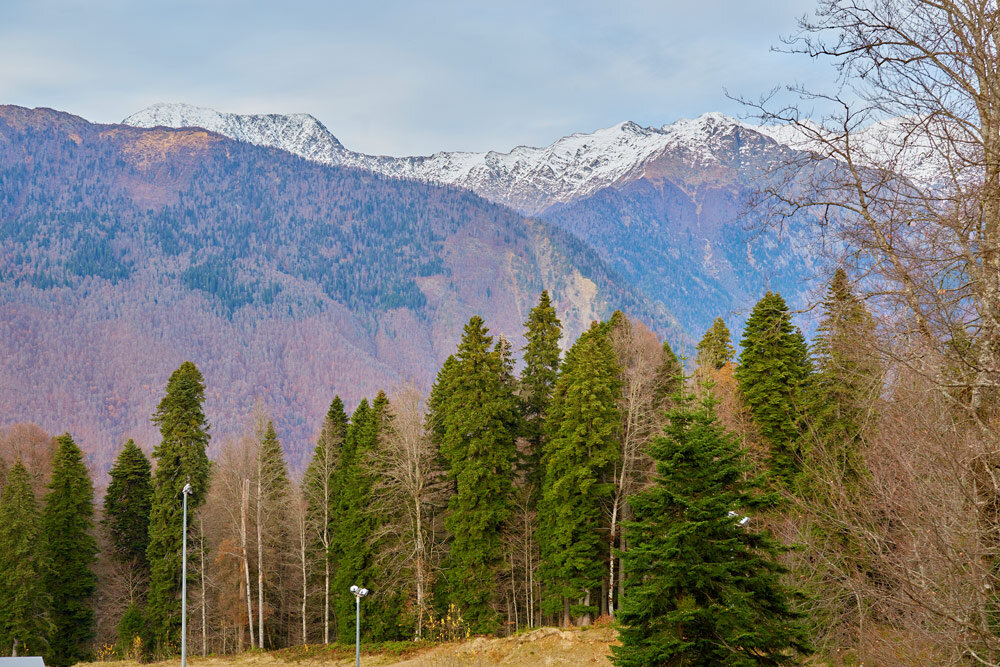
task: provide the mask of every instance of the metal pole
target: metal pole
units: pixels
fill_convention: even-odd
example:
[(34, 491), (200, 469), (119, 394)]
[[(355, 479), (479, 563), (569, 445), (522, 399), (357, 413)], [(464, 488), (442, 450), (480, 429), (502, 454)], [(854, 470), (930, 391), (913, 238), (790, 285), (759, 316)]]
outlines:
[(186, 667), (187, 649), (186, 639), (187, 639), (186, 587), (187, 577), (187, 559), (186, 540), (187, 518), (187, 498), (191, 490), (190, 484), (186, 484), (182, 491), (183, 501), (183, 519), (182, 542), (182, 611), (181, 644), (181, 666)]
[(356, 595), (356, 663), (356, 667), (360, 667), (360, 602), (361, 596)]

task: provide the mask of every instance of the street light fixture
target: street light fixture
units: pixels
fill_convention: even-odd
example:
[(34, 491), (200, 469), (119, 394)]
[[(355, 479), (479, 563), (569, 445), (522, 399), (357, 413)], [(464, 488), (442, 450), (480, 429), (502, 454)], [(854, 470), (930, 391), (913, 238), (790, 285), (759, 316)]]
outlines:
[(356, 597), (356, 667), (360, 667), (360, 604), (361, 598), (367, 596), (369, 593), (368, 589), (360, 587), (356, 585), (351, 585), (350, 592)]
[(187, 551), (186, 547), (187, 525), (187, 498), (193, 492), (190, 483), (186, 483), (182, 490), (183, 501), (182, 556), (182, 617), (181, 640), (181, 666), (186, 667), (187, 649), (186, 641), (187, 637), (186, 589), (187, 577)]

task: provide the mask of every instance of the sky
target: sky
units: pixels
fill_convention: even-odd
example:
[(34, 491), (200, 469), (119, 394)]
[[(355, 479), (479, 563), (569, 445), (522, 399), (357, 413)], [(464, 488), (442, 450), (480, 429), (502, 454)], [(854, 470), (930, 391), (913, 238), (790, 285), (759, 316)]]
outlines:
[(350, 149), (374, 154), (415, 155), (444, 150), (508, 150), (517, 145), (544, 145), (572, 132), (588, 132), (627, 120), (653, 127), (714, 110), (740, 116), (741, 106), (725, 94), (755, 97), (788, 83), (827, 84), (834, 80), (829, 65), (802, 56), (773, 52), (781, 37), (795, 32), (796, 19), (813, 8), (816, 0), (704, 0), (523, 2), (519, 0), (435, 2), (426, 1), (252, 0), (0, 0), (0, 103), (49, 107), (73, 113), (92, 121), (110, 123), (157, 102), (182, 102), (238, 113), (311, 113)]

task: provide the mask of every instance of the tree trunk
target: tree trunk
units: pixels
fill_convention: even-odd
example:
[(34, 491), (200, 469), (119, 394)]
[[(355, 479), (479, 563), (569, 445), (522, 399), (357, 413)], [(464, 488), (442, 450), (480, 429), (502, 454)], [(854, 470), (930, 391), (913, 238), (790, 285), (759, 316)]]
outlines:
[(244, 479), (241, 509), (241, 551), (243, 564), (246, 593), (248, 620), (251, 647), (256, 645), (254, 634), (254, 618), (252, 606), (247, 543), (247, 517), (249, 509), (250, 479)]
[(569, 598), (563, 597), (563, 610), (561, 622), (561, 627), (570, 627), (571, 623), (570, 610), (570, 602)]
[(257, 554), (258, 558), (257, 564), (258, 584), (258, 647), (264, 649), (264, 586), (263, 563), (263, 505), (262, 462), (260, 453), (258, 452), (257, 496), (256, 511)]
[(424, 567), (424, 547), (422, 531), (422, 521), (421, 502), (419, 498), (415, 498), (416, 526), (416, 592), (417, 616), (415, 637), (419, 640), (422, 636), (422, 629), (424, 606), (424, 575), (423, 571)]
[(306, 527), (305, 508), (302, 508), (300, 531), (300, 553), (302, 584), (301, 613), (302, 633), (302, 641), (303, 645), (307, 645), (307, 601), (308, 597), (307, 562), (307, 536)]
[(199, 516), (200, 548), (201, 589), (202, 655), (207, 655), (207, 614), (206, 607), (207, 603), (206, 588), (205, 561), (205, 542), (203, 521)]
[(617, 527), (619, 504), (619, 497), (616, 491), (613, 503), (609, 534), (609, 573), (607, 591), (607, 613), (613, 620), (615, 611), (614, 602), (615, 580), (615, 544)]

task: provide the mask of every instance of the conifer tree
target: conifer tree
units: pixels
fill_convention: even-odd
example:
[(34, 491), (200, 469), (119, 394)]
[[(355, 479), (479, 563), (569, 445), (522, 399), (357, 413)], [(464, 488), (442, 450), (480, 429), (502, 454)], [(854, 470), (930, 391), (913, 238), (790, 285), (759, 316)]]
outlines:
[(392, 416), (387, 395), (380, 389), (372, 403), (372, 419), (374, 428), (369, 432), (367, 440), (359, 448), (359, 479), (363, 486), (359, 495), (359, 514), (369, 527), (366, 545), (368, 554), (364, 569), (360, 574), (360, 579), (370, 592), (366, 614), (366, 629), (376, 641), (400, 640), (407, 636), (403, 616), (406, 599), (404, 592), (399, 588), (383, 585), (391, 578), (380, 556), (387, 547), (388, 540), (384, 534), (386, 525), (391, 522), (391, 516), (376, 500), (374, 492), (379, 470), (376, 458), (380, 440), (392, 427)]
[(185, 361), (169, 378), (165, 394), (152, 418), (160, 430), (162, 441), (153, 451), (156, 467), (153, 477), (153, 494), (151, 506), (147, 555), (150, 566), (150, 589), (148, 597), (147, 614), (151, 629), (161, 651), (174, 650), (179, 642), (182, 527), (182, 490), (187, 483), (191, 484), (192, 492), (188, 499), (189, 517), (203, 503), (207, 489), (210, 467), (206, 452), (209, 439), (208, 426), (202, 407), (205, 389), (203, 377), (193, 362)]
[(540, 463), (544, 433), (544, 421), (557, 379), (560, 360), (560, 350), (559, 343), (562, 336), (562, 328), (547, 291), (542, 291), (538, 305), (530, 311), (528, 319), (524, 324), (527, 330), (525, 334), (526, 344), (522, 349), (524, 364), (520, 385), (520, 400), (523, 419), (523, 436), (528, 444), (524, 463), (529, 481), (535, 488), (532, 505), (540, 494), (542, 471)]
[(89, 644), (94, 635), (94, 614), (92, 600), (96, 587), (96, 577), (92, 569), (98, 549), (92, 533), (94, 489), (81, 451), (68, 433), (56, 438), (58, 444), (42, 515), (42, 542), (46, 566), (43, 578), (45, 589), (52, 599), (53, 631), (49, 640), (48, 664), (66, 666), (90, 659)]
[(654, 401), (658, 409), (663, 410), (668, 406), (673, 396), (682, 388), (683, 380), (683, 368), (678, 358), (667, 341), (663, 341), (661, 359), (656, 371)]
[(563, 625), (571, 623), (571, 616), (582, 616), (596, 612), (591, 595), (592, 590), (600, 587), (604, 568), (602, 553), (602, 503), (614, 488), (606, 480), (605, 471), (618, 455), (616, 437), (619, 421), (616, 399), (618, 395), (618, 372), (614, 350), (608, 337), (608, 325), (594, 323), (567, 352), (547, 416), (546, 427), (548, 436), (543, 453), (544, 477), (539, 512), (539, 537), (542, 559), (540, 575), (546, 587), (543, 607), (551, 613), (560, 612)]
[(474, 632), (493, 632), (499, 627), (495, 604), (498, 593), (497, 571), (502, 559), (501, 530), (510, 513), (517, 418), (516, 402), (505, 361), (497, 348), (491, 349), (492, 338), (480, 317), (474, 316), (465, 327), (453, 367), (448, 372), (447, 398), (435, 413), (441, 417), (441, 452), (447, 462), (448, 475), (454, 482), (456, 491), (450, 500), (445, 525), (452, 535), (451, 549), (444, 565), (449, 600), (462, 613)]
[(110, 472), (110, 482), (105, 495), (102, 523), (108, 535), (115, 558), (123, 564), (133, 563), (142, 571), (148, 573), (147, 549), (149, 541), (149, 519), (152, 494), (151, 465), (146, 455), (130, 438), (118, 456)]
[(332, 551), (333, 539), (337, 518), (336, 509), (337, 497), (335, 493), (336, 475), (347, 433), (348, 419), (340, 396), (335, 396), (328, 411), (311, 460), (303, 478), (303, 490), (307, 504), (307, 519), (313, 533), (313, 552), (321, 564), (315, 570), (322, 575), (323, 605), (323, 643), (330, 643), (331, 602), (331, 579), (333, 572)]
[(651, 449), (657, 472), (654, 486), (632, 497), (635, 520), (626, 525), (630, 548), (624, 556), (627, 577), (625, 602), (618, 615), (621, 645), (612, 647), (614, 664), (624, 667), (658, 665), (791, 665), (810, 650), (799, 615), (789, 607), (793, 593), (779, 581), (784, 570), (776, 558), (785, 549), (767, 533), (755, 531), (741, 516), (774, 506), (776, 496), (762, 492), (762, 479), (747, 480), (745, 453), (715, 420), (713, 400), (709, 395), (700, 407), (694, 407), (690, 395), (671, 411), (664, 436), (657, 439)]
[(802, 412), (805, 407), (805, 393), (811, 370), (806, 343), (800, 331), (792, 323), (788, 307), (780, 295), (768, 291), (753, 309), (745, 327), (739, 364), (735, 374), (739, 384), (740, 395), (752, 415), (754, 422), (770, 449), (771, 465), (773, 471), (786, 482), (792, 481), (801, 465), (800, 441)]
[(42, 577), (47, 569), (42, 541), (41, 520), (31, 485), (30, 474), (18, 459), (8, 473), (0, 503), (0, 598), (0, 655), (37, 655), (49, 652), (47, 638), (51, 632), (51, 599), (46, 590)]
[(370, 532), (370, 522), (363, 511), (364, 495), (363, 482), (358, 458), (360, 449), (363, 455), (364, 448), (374, 430), (374, 414), (367, 399), (362, 399), (352, 416), (335, 475), (334, 489), (335, 503), (335, 520), (331, 549), (331, 557), (334, 563), (335, 573), (332, 579), (332, 597), (339, 641), (350, 642), (354, 632), (354, 599), (349, 590), (351, 585), (367, 586), (367, 582), (361, 581), (369, 557), (367, 542)]
[(877, 359), (869, 347), (875, 333), (875, 322), (865, 306), (852, 292), (846, 272), (838, 267), (829, 286), (823, 304), (823, 313), (814, 346), (816, 372), (811, 403), (811, 429), (826, 450), (833, 455), (846, 478), (857, 479), (862, 473), (859, 451), (864, 429), (874, 418), (872, 407), (881, 387), (881, 370)]
[(257, 584), (258, 600), (258, 644), (263, 649), (265, 636), (265, 609), (281, 609), (273, 579), (275, 575), (265, 573), (273, 573), (280, 569), (274, 562), (282, 560), (281, 555), (289, 543), (287, 526), (283, 520), (287, 517), (290, 486), (283, 451), (272, 421), (268, 420), (258, 446), (255, 479), (257, 491), (256, 504), (257, 556), (258, 580)]
[(696, 347), (697, 353), (697, 366), (703, 370), (717, 370), (733, 360), (735, 352), (732, 343), (730, 332), (723, 319), (719, 317), (714, 320), (712, 324)]

